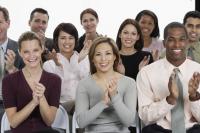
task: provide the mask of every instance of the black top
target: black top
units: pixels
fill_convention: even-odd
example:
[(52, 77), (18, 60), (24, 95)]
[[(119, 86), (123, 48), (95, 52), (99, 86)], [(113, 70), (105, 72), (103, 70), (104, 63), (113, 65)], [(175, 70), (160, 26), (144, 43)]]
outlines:
[(150, 59), (149, 64), (153, 62), (153, 58), (151, 54), (151, 53), (144, 51), (139, 51), (131, 55), (120, 55), (122, 60), (122, 62), (125, 68), (125, 75), (132, 78), (136, 80), (137, 75), (139, 71), (139, 65), (141, 61), (142, 61), (145, 56), (149, 56), (150, 54)]
[(87, 34), (83, 34), (79, 39), (78, 41), (78, 45), (79, 46), (75, 47), (75, 49), (79, 54), (82, 49), (83, 48), (86, 35)]

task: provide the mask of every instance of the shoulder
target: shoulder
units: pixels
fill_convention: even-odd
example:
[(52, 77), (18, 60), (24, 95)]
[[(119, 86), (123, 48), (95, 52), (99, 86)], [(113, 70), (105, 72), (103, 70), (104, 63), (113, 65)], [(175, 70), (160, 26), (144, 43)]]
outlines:
[(43, 67), (48, 67), (50, 64), (52, 66), (53, 65), (54, 67), (55, 63), (52, 59), (50, 60), (48, 60), (43, 63)]
[(131, 83), (135, 83), (135, 80), (134, 79), (124, 75), (123, 74), (120, 80), (121, 83), (129, 83), (127, 84)]
[(15, 41), (9, 38), (8, 41), (7, 48), (15, 51), (18, 49), (18, 43)]
[(21, 76), (22, 72), (20, 69), (19, 71), (17, 71), (13, 73), (5, 75), (3, 79), (5, 81), (14, 81), (16, 79), (21, 79), (19, 77)]
[(162, 67), (164, 66), (163, 62), (164, 64), (164, 58), (162, 59), (160, 59), (150, 64), (143, 67), (140, 71), (145, 72), (143, 71), (148, 71), (148, 73), (153, 72), (151, 73), (155, 73), (155, 71), (157, 71)]
[(82, 85), (87, 85), (92, 82), (93, 82), (92, 75), (89, 75), (84, 78), (80, 80), (79, 84)]
[(200, 64), (198, 62), (188, 59), (186, 59), (187, 67), (188, 68), (196, 70), (196, 71), (200, 72)]

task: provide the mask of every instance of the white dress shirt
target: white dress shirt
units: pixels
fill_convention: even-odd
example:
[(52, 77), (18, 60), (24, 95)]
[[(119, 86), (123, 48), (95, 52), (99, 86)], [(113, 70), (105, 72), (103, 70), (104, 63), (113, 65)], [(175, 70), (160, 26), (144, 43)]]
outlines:
[(63, 103), (68, 101), (75, 100), (76, 90), (78, 84), (81, 79), (89, 75), (89, 63), (88, 56), (78, 63), (79, 54), (75, 51), (74, 50), (74, 54), (71, 56), (70, 61), (60, 53), (57, 53), (59, 62), (62, 64), (63, 68), (59, 66), (57, 66), (53, 60), (46, 61), (43, 65), (44, 70), (48, 71), (49, 72), (57, 74), (61, 78), (62, 82), (61, 87), (61, 92), (60, 103)]
[[(1, 61), (1, 67), (3, 68), (1, 68), (4, 73), (5, 61), (4, 59), (6, 51), (8, 42), (8, 38), (7, 37), (6, 41), (1, 44), (0, 43), (0, 47), (2, 51), (1, 53), (3, 53), (0, 57), (1, 57), (0, 61), (1, 59), (0, 63)], [(1, 77), (0, 80), (0, 100), (2, 100), (2, 81), (3, 77)]]
[[(166, 100), (166, 97), (170, 94), (168, 88), (168, 86), (169, 78), (175, 67), (164, 58), (157, 61), (149, 65), (144, 67), (138, 74), (137, 79), (138, 98), (139, 106), (139, 115), (140, 117), (146, 125), (154, 123), (156, 123), (166, 129), (171, 129), (171, 110), (175, 105), (168, 104)], [(178, 67), (180, 71), (180, 75), (179, 76), (181, 81), (183, 85), (184, 105), (185, 120), (186, 128), (190, 128), (191, 127), (198, 122), (200, 122), (200, 100), (192, 102), (189, 100), (188, 87), (188, 83), (194, 72), (200, 72), (200, 64), (197, 63), (186, 58), (185, 62)], [(198, 90), (200, 93), (200, 88)]]

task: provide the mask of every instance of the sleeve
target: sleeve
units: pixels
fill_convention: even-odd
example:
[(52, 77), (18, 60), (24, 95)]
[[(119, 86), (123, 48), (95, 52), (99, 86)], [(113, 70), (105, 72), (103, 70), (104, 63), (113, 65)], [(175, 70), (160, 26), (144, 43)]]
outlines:
[(64, 72), (62, 67), (56, 65), (53, 60), (48, 60), (50, 61), (46, 61), (43, 65), (43, 69), (48, 72), (56, 74), (62, 77), (64, 77)]
[(79, 64), (79, 73), (80, 79), (82, 79), (87, 76), (88, 76), (90, 71), (90, 67), (89, 63), (88, 54)]
[[(197, 121), (200, 122), (200, 100), (196, 100), (198, 101), (190, 101), (191, 106), (190, 110), (191, 109), (192, 114)], [(200, 91), (200, 88), (199, 89)], [(198, 90), (198, 92), (199, 92), (199, 91)]]
[(55, 76), (52, 76), (51, 80), (49, 82), (50, 86), (49, 84), (50, 90), (48, 102), (50, 106), (54, 106), (58, 108), (59, 107), (59, 103), (61, 90), (61, 81), (60, 76), (59, 78), (56, 74)]
[(147, 72), (145, 72), (145, 69), (142, 69), (139, 73), (137, 77), (137, 85), (138, 93), (139, 111), (139, 115), (141, 119), (142, 119), (145, 124), (149, 124), (154, 123), (160, 119), (165, 117), (171, 110), (174, 106), (167, 103), (166, 98), (165, 98), (160, 101), (154, 101), (154, 92), (152, 91), (151, 84), (149, 78), (147, 74)]
[(94, 106), (90, 108), (89, 105), (90, 100), (87, 93), (86, 89), (82, 83), (84, 82), (80, 82), (77, 89), (76, 94), (75, 109), (76, 115), (76, 119), (78, 124), (80, 128), (84, 128), (85, 127), (94, 121), (101, 113), (101, 112), (108, 106), (104, 104), (103, 101), (101, 101)]
[[(15, 88), (11, 85), (15, 84), (12, 82), (16, 80), (15, 79), (11, 79), (11, 78), (10, 76), (6, 76), (3, 78), (2, 85), (2, 92), (4, 107), (7, 108), (13, 107), (17, 107), (17, 102), (16, 104), (17, 100)], [(16, 87), (18, 86), (13, 85)]]
[(136, 111), (137, 99), (137, 95), (136, 84), (134, 80), (130, 80), (129, 84), (126, 89), (122, 100), (122, 96), (119, 93), (113, 97), (111, 97), (111, 102), (112, 102), (114, 109), (115, 107), (116, 112), (122, 123), (128, 127), (129, 126), (133, 125), (135, 120)]

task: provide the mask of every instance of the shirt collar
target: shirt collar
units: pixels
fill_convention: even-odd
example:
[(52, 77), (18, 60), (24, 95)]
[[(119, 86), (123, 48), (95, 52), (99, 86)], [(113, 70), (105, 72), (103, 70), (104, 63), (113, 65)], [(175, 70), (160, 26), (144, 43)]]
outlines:
[(1, 46), (3, 49), (4, 53), (6, 53), (6, 51), (8, 43), (8, 37), (1, 45)]
[(166, 58), (165, 56), (164, 60), (164, 64), (167, 70), (168, 68), (169, 72), (172, 72), (174, 68), (178, 68), (181, 74), (185, 74), (183, 73), (186, 72), (188, 59), (185, 60), (181, 65), (177, 67), (170, 63)]

